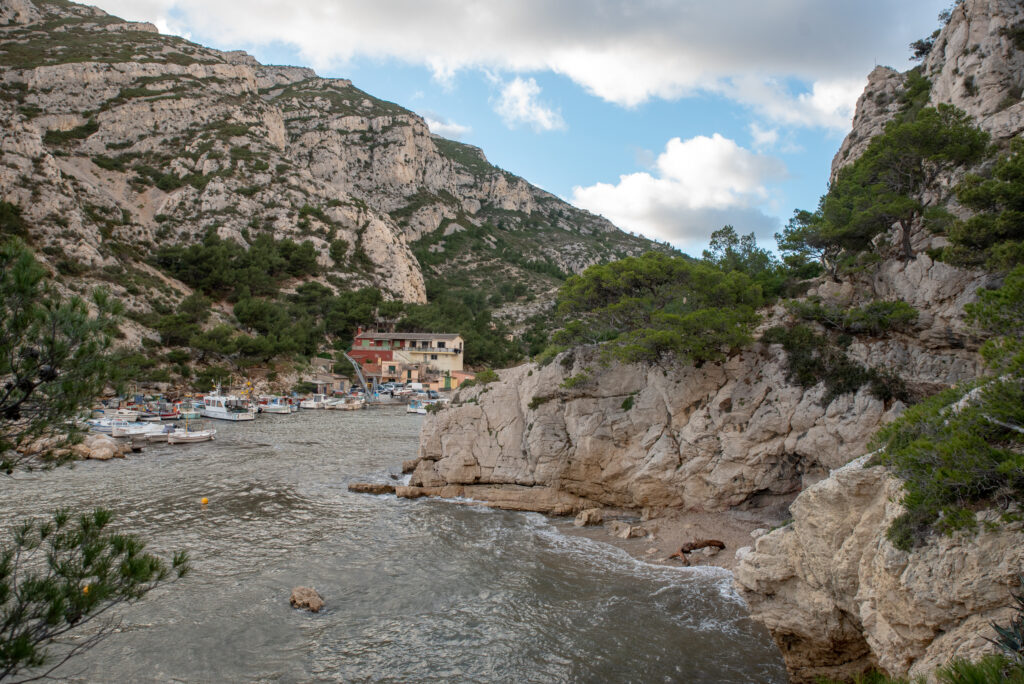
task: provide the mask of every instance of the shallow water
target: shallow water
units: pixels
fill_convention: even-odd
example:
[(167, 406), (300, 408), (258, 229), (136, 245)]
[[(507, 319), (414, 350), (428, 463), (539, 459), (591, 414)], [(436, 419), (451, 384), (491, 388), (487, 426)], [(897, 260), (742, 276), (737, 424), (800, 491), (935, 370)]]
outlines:
[[(75, 681), (273, 681), (718, 682), (785, 682), (784, 664), (766, 632), (746, 616), (746, 608), (731, 588), (731, 575), (716, 568), (679, 569), (647, 565), (608, 545), (559, 533), (556, 522), (540, 515), (497, 511), (433, 500), (408, 500), (352, 494), (345, 489), (350, 481), (385, 480), (399, 472), (401, 461), (415, 456), (421, 417), (394, 408), (351, 412), (313, 411), (260, 417), (252, 424), (213, 422), (219, 433), (213, 444), (152, 446), (124, 460), (82, 463), (71, 469), (23, 475), (4, 482), (0, 491), (0, 520), (42, 514), (58, 506), (111, 508), (121, 526), (144, 537), (153, 551), (189, 550), (194, 570), (185, 579), (158, 589), (120, 612), (121, 630), (66, 667), (60, 674)], [(293, 610), (287, 602), (292, 586), (313, 585), (327, 601), (319, 615)]]

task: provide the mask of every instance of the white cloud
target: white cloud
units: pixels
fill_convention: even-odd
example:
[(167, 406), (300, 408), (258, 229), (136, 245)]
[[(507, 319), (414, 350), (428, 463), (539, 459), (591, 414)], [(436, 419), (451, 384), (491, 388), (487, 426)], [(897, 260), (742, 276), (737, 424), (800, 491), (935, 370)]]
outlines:
[(643, 4), (630, 0), (602, 0), (595, 5), (541, 0), (490, 2), (483, 0), (394, 0), (384, 3), (338, 0), (92, 0), (108, 11), (133, 19), (164, 20), (165, 25), (187, 27), (195, 36), (213, 38), (224, 48), (282, 43), (296, 46), (304, 60), (318, 68), (339, 67), (355, 56), (398, 60), (427, 66), (442, 84), (452, 84), (456, 72), (467, 69), (490, 69), (513, 74), (548, 71), (565, 75), (596, 96), (630, 108), (653, 98), (673, 99), (697, 92), (715, 92), (754, 108), (762, 118), (781, 125), (838, 128), (849, 126), (848, 114), (865, 76), (875, 63), (906, 64), (908, 42), (932, 30), (935, 0), (867, 0), (852, 2), (734, 0), (726, 4), (698, 0), (663, 0)]
[(572, 201), (578, 206), (604, 216), (621, 227), (660, 240), (666, 240), (684, 250), (694, 251), (708, 240), (710, 233), (730, 222), (741, 232), (753, 231), (762, 235), (770, 234), (776, 227), (777, 220), (765, 214), (760, 208), (770, 202), (769, 183), (784, 179), (787, 171), (781, 161), (768, 156), (757, 154), (716, 133), (712, 137), (700, 136), (685, 140), (672, 138), (658, 157), (652, 173), (641, 172), (620, 176), (617, 184), (600, 183), (587, 187), (574, 187)]
[(752, 138), (754, 147), (759, 150), (770, 148), (775, 146), (779, 139), (779, 134), (777, 129), (765, 129), (755, 122), (750, 124), (749, 128)]
[(514, 128), (521, 124), (528, 124), (538, 131), (548, 131), (564, 129), (566, 125), (560, 113), (542, 104), (537, 97), (541, 94), (541, 89), (533, 78), (525, 79), (517, 77), (502, 85), (500, 96), (495, 104), (494, 109), (509, 128)]
[(459, 139), (471, 132), (471, 128), (448, 120), (444, 120), (440, 117), (428, 114), (423, 117), (428, 127), (433, 134), (448, 138)]

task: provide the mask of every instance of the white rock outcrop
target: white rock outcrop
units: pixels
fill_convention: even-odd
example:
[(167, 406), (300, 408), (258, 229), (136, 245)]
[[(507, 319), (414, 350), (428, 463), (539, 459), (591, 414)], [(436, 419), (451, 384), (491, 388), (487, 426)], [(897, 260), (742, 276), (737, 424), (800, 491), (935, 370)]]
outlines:
[(900, 511), (901, 484), (880, 467), (865, 468), (866, 455), (837, 470), (826, 479), (801, 493), (790, 507), (794, 522), (757, 539), (752, 550), (744, 553), (735, 572), (735, 584), (750, 606), (753, 618), (766, 624), (782, 650), (793, 682), (809, 682), (820, 676), (845, 677), (875, 666), (896, 677), (926, 675), (953, 657), (974, 657), (992, 647), (983, 638), (991, 635), (990, 621), (1007, 623), (1010, 615), (1010, 594), (1024, 565), (1024, 533), (1019, 529), (988, 530), (982, 523), (979, 534), (964, 533), (930, 539), (926, 545), (909, 553), (893, 547), (884, 534)]

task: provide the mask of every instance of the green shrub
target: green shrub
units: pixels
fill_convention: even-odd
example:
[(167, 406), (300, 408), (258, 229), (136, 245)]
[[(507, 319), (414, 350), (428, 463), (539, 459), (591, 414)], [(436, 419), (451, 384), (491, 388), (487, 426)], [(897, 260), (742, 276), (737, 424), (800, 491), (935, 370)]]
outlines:
[(810, 297), (805, 300), (792, 301), (787, 304), (787, 308), (798, 318), (817, 322), (834, 329), (853, 334), (868, 334), (877, 336), (893, 330), (908, 330), (917, 320), (919, 313), (915, 308), (903, 301), (875, 301), (861, 307), (844, 309), (835, 305), (823, 303), (820, 297)]
[[(1010, 623), (1005, 627), (995, 623), (991, 624), (997, 635), (997, 639), (988, 639), (1000, 649), (1007, 658), (1019, 666), (1024, 667), (1024, 593), (1011, 593), (1014, 603), (1015, 614)], [(1018, 574), (1018, 581), (1020, 586), (1024, 587), (1024, 574)]]
[(1013, 520), (1020, 516), (1005, 511), (1008, 504), (1024, 505), (1024, 341), (1024, 265), (1009, 274), (1000, 289), (980, 292), (978, 303), (966, 306), (971, 321), (992, 336), (981, 349), (992, 376), (947, 390), (908, 410), (896, 421), (881, 429), (870, 446), (877, 451), (871, 462), (887, 466), (904, 481), (903, 512), (888, 530), (888, 537), (897, 548), (908, 549), (924, 541), (933, 530), (944, 533), (977, 527), (975, 511), (999, 503), (1004, 509), (1002, 520)]
[(589, 383), (592, 379), (591, 372), (589, 368), (581, 372), (572, 376), (566, 378), (560, 385), (561, 388), (566, 389), (576, 389)]
[(623, 361), (657, 361), (666, 356), (697, 363), (724, 358), (730, 351), (743, 347), (751, 341), (750, 331), (759, 318), (755, 311), (764, 302), (761, 287), (745, 274), (737, 271), (725, 273), (714, 266), (650, 251), (641, 257), (631, 257), (607, 264), (589, 267), (582, 275), (569, 278), (558, 293), (558, 312), (571, 320), (553, 338), (555, 343), (568, 346), (599, 343), (613, 356)]
[(93, 119), (89, 119), (85, 124), (65, 131), (55, 130), (48, 130), (43, 137), (44, 144), (49, 145), (59, 145), (76, 140), (87, 138), (99, 130), (99, 124)]
[(528, 404), (528, 408), (531, 410), (535, 410), (541, 406), (551, 401), (556, 398), (553, 396), (548, 396), (534, 395)]
[(499, 381), (499, 376), (493, 369), (485, 369), (475, 374), (475, 381), (479, 384), (485, 385), (491, 383)]
[(630, 395), (623, 400), (621, 407), (624, 411), (628, 411), (632, 409), (634, 405), (634, 396)]
[(869, 383), (873, 395), (885, 401), (896, 399), (907, 402), (912, 398), (899, 376), (888, 370), (881, 371), (865, 367), (849, 358), (847, 354), (827, 336), (818, 334), (806, 325), (798, 324), (790, 327), (776, 326), (766, 331), (761, 340), (766, 343), (782, 345), (787, 355), (787, 376), (790, 382), (808, 388), (823, 382), (828, 390), (823, 399), (826, 404), (844, 394), (855, 392)]

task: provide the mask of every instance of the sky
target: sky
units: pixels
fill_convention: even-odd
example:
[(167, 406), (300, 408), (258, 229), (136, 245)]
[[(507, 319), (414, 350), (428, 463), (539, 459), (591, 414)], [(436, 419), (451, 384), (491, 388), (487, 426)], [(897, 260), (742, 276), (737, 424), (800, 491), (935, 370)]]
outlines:
[(130, 20), (154, 22), (159, 29), (220, 50), (244, 49), (264, 63), (312, 66), (321, 76), (346, 78), (374, 96), (400, 104), (424, 117), (433, 133), (482, 147), (489, 161), (582, 208), (604, 216), (622, 228), (699, 255), (712, 232), (729, 223), (741, 234), (754, 232), (762, 246), (774, 248), (774, 236), (797, 208), (813, 209), (826, 189), (831, 160), (850, 127), (855, 103), (875, 65), (910, 68), (908, 43), (932, 33), (945, 0), (428, 0), (90, 0), (105, 11)]

